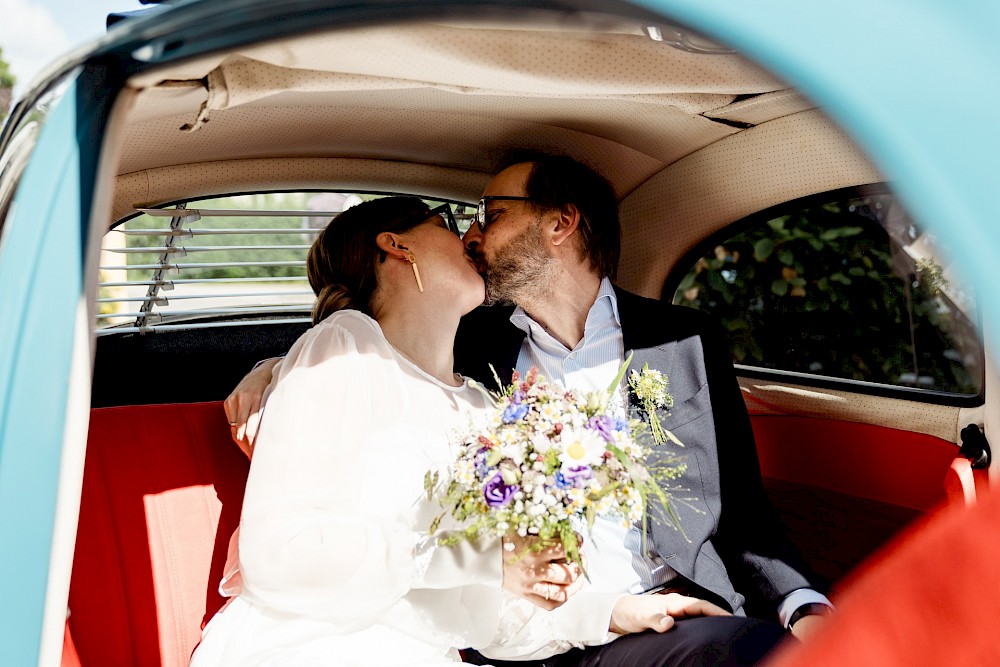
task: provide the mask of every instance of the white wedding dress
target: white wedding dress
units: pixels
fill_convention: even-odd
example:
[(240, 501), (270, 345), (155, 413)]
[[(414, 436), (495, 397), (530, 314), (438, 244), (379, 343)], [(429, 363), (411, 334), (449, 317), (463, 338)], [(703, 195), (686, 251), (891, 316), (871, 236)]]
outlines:
[(460, 659), (455, 647), (484, 646), (496, 638), (501, 600), (501, 549), (496, 541), (439, 548), (425, 533), (439, 510), (427, 497), (422, 486), (426, 470), (446, 467), (454, 457), (453, 433), (482, 417), (488, 401), (467, 382), (456, 388), (440, 382), (401, 356), (384, 337), (376, 321), (356, 311), (340, 311), (303, 334), (274, 372), (247, 485), (239, 538), (239, 594), (210, 621), (191, 663), (197, 667), (331, 665), (355, 666), (452, 664)]

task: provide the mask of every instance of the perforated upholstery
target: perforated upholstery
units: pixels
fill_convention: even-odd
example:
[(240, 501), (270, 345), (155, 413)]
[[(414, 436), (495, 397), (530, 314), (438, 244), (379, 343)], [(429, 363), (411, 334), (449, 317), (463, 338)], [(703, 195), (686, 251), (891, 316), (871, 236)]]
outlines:
[(947, 459), (957, 454), (956, 442), (960, 440), (959, 432), (963, 426), (976, 421), (977, 417), (950, 406), (850, 392), (841, 390), (741, 377), (739, 381), (748, 410), (752, 416), (793, 416), (877, 425), (890, 429), (895, 429), (912, 438), (921, 433), (946, 442), (950, 452)]
[(672, 164), (650, 179), (620, 202), (620, 213), (623, 229), (623, 244), (618, 284), (644, 296), (659, 298), (667, 275), (681, 257), (709, 234), (750, 214), (798, 197), (850, 186), (881, 181), (883, 177), (857, 147), (846, 140), (838, 128), (820, 112), (811, 110), (774, 120), (723, 139)]
[(69, 600), (69, 628), (82, 667), (185, 665), (200, 636), (202, 621), (211, 617), (224, 601), (216, 592), (230, 536), (238, 523), (249, 464), (232, 441), (220, 402), (209, 403), (115, 407), (92, 410), (77, 542)]

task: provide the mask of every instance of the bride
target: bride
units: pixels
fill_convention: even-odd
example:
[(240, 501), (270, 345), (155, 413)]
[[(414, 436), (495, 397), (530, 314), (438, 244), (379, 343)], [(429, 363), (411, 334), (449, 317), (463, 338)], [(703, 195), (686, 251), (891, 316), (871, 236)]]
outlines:
[(484, 646), (495, 640), (502, 590), (541, 594), (555, 606), (567, 598), (579, 571), (552, 563), (547, 570), (505, 561), (498, 540), (440, 548), (424, 533), (437, 513), (422, 490), (425, 471), (444, 467), (453, 459), (449, 436), (486, 411), (486, 400), (465, 378), (453, 372), (453, 345), (459, 318), (484, 301), (484, 283), (467, 256), (447, 206), (444, 217), (416, 198), (392, 197), (365, 202), (337, 216), (312, 244), (307, 263), (309, 280), (317, 296), (312, 327), (295, 344), (274, 372), (247, 482), (238, 546), (238, 594), (207, 624), (191, 665), (429, 665), (459, 661), (458, 647)]

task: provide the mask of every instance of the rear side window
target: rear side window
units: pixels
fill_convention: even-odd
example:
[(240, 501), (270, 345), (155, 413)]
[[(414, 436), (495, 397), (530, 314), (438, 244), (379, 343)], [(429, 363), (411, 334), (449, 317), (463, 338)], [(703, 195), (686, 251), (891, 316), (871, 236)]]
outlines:
[(729, 334), (735, 361), (738, 365), (962, 395), (978, 395), (982, 381), (982, 357), (974, 298), (953, 276), (937, 238), (921, 229), (906, 213), (897, 198), (882, 187), (863, 190), (851, 189), (788, 203), (732, 225), (737, 232), (711, 246), (691, 264), (676, 289), (673, 302), (707, 311), (722, 321)]
[[(109, 231), (102, 246), (96, 325), (97, 336), (233, 326), (266, 321), (272, 324), (309, 324), (314, 295), (306, 277), (306, 255), (312, 242), (331, 217), (363, 201), (385, 195), (367, 193), (331, 192), (274, 192), (194, 200), (168, 207), (136, 210), (136, 215)], [(462, 231), (472, 221), (474, 208), (463, 204), (452, 204), (452, 209)], [(425, 199), (432, 208), (444, 202)]]

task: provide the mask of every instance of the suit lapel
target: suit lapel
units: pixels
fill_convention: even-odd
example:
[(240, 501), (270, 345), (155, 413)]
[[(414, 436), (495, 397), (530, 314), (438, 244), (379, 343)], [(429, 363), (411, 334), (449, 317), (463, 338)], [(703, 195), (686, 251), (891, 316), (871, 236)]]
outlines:
[[(659, 303), (643, 298), (615, 286), (619, 318), (621, 325), (625, 358), (633, 355), (627, 370), (626, 377), (630, 375), (632, 370), (640, 371), (647, 362), (651, 369), (659, 369), (664, 371), (669, 368), (675, 345), (659, 345), (655, 339), (655, 327), (650, 326), (649, 317), (652, 311), (651, 306)], [(632, 402), (630, 391), (628, 402)]]

